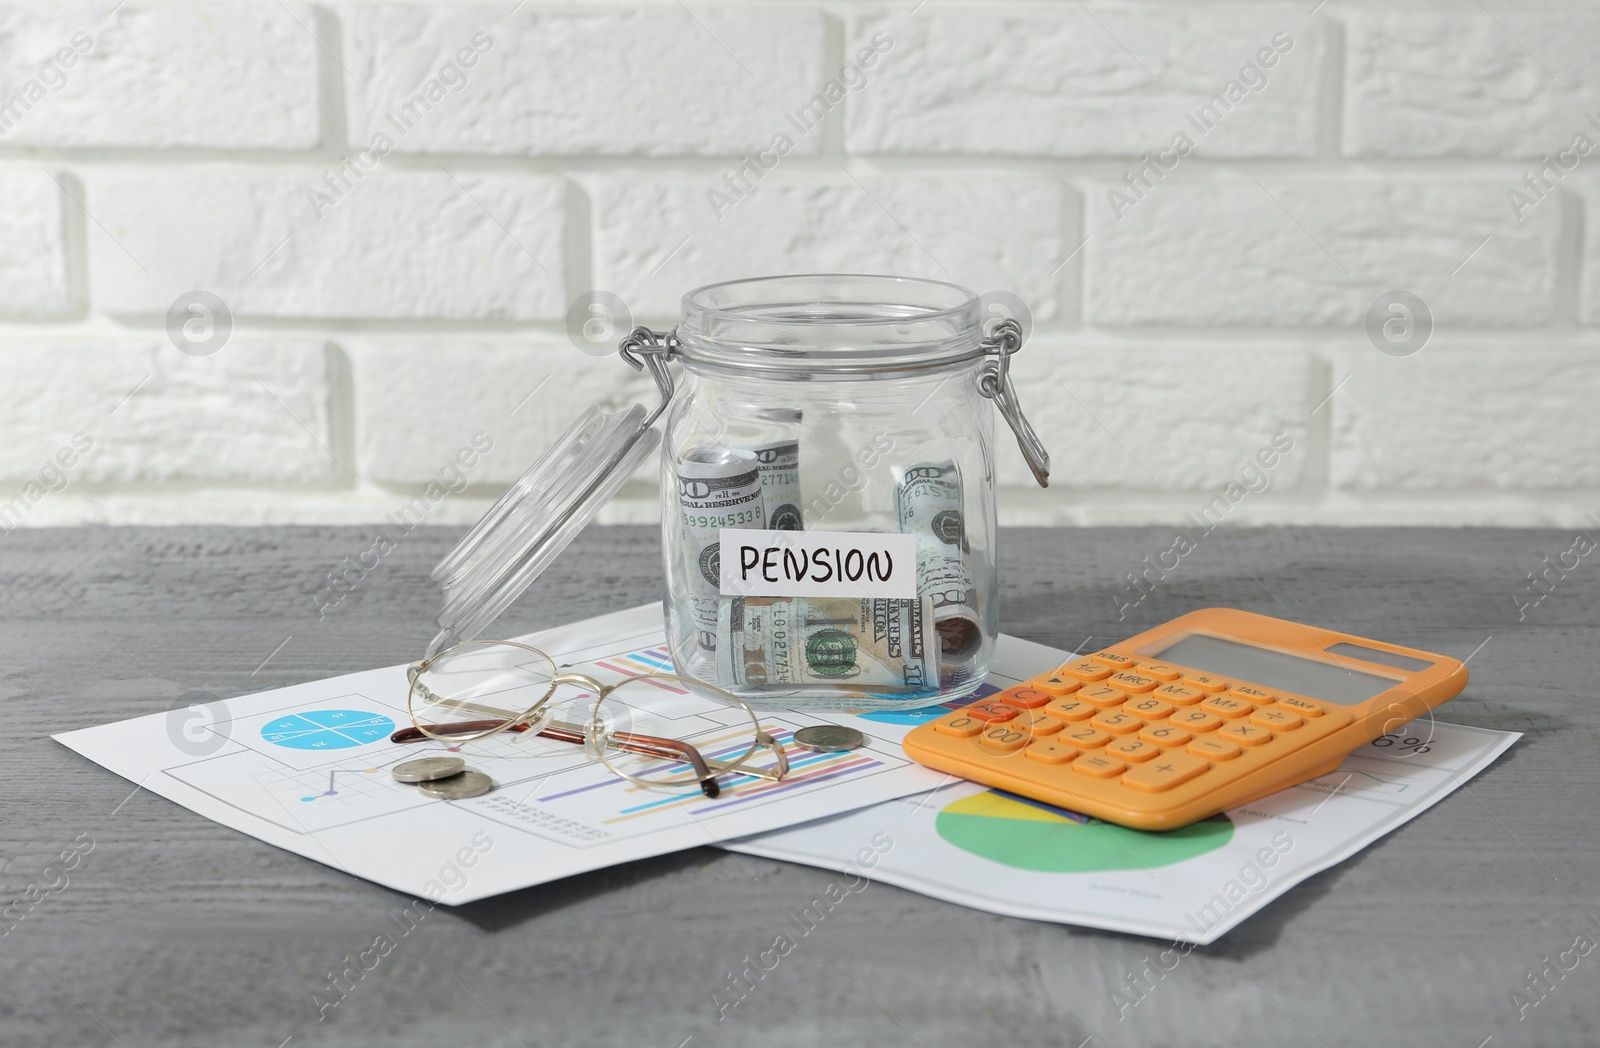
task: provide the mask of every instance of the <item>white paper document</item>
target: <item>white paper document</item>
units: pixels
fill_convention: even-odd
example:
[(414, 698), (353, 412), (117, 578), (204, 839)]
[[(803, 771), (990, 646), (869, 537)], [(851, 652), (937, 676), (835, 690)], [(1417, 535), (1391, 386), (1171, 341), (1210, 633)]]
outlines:
[[(734, 851), (842, 870), (994, 913), (1203, 944), (1211, 943), (1300, 882), (1346, 859), (1461, 787), (1522, 736), (1513, 733), (1418, 720), (1352, 753), (1336, 771), (1179, 830), (1154, 833), (1123, 828), (951, 777), (944, 787), (810, 824), (725, 844)], [(870, 856), (857, 847), (871, 841)]]
[[(1422, 721), (1352, 753), (1337, 771), (1180, 830), (1156, 834), (1126, 829), (925, 769), (906, 758), (899, 743), (913, 727), (1069, 660), (1063, 651), (1002, 635), (988, 680), (977, 694), (923, 710), (863, 713), (759, 711), (763, 728), (783, 744), (792, 769), (780, 783), (725, 775), (722, 795), (637, 787), (566, 743), (510, 733), (456, 747), (437, 742), (395, 745), (389, 735), (407, 724), (405, 666), (388, 667), (216, 702), (198, 731), (186, 709), (55, 735), (72, 750), (199, 814), (300, 855), (432, 902), (459, 904), (605, 867), (706, 844), (851, 872), (996, 913), (1201, 943), (1211, 942), (1308, 876), (1334, 865), (1433, 805), (1487, 765), (1521, 735)], [(650, 604), (519, 639), (545, 651), (566, 669), (607, 682), (650, 672), (671, 673), (659, 606)], [(750, 727), (744, 712), (660, 681), (651, 733), (687, 740), (718, 757), (717, 741)], [(496, 782), (493, 792), (469, 800), (441, 801), (394, 780), (389, 769), (405, 760), (455, 752)], [(866, 746), (845, 752), (815, 753), (792, 744), (794, 730), (820, 721), (848, 725), (866, 733)]]
[[(468, 800), (439, 801), (393, 779), (389, 768), (405, 760), (450, 752), (444, 743), (392, 744), (390, 733), (407, 725), (405, 666), (394, 666), (226, 700), (201, 732), (181, 730), (184, 709), (56, 735), (58, 741), (118, 774), (217, 822), (338, 869), (431, 901), (458, 904), (584, 872), (824, 817), (933, 787), (944, 777), (912, 762), (900, 751), (901, 725), (859, 720), (869, 739), (860, 750), (817, 754), (792, 745), (791, 732), (820, 719), (799, 713), (761, 711), (763, 727), (783, 744), (792, 769), (781, 782), (725, 778), (722, 796), (712, 800), (693, 789), (641, 789), (587, 758), (582, 746), (506, 733), (460, 747), (460, 755), (497, 783), (492, 793)], [(571, 668), (607, 683), (640, 673), (671, 672), (658, 603), (521, 638)], [(661, 720), (661, 734), (715, 749), (717, 738), (751, 726), (744, 711), (663, 683), (650, 712)]]

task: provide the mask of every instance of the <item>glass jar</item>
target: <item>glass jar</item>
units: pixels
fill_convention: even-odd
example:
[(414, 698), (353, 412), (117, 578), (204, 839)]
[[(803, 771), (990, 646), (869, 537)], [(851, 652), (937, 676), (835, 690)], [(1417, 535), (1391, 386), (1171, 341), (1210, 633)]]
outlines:
[(946, 282), (885, 276), (809, 275), (738, 280), (702, 287), (684, 296), (680, 325), (668, 334), (637, 328), (619, 346), (628, 364), (651, 371), (663, 398), (654, 412), (588, 413), (516, 484), (435, 571), (447, 593), (435, 649), (476, 634), (531, 581), (656, 445), (656, 421), (665, 416), (660, 461), (665, 630), (676, 672), (726, 688), (755, 705), (911, 710), (969, 693), (984, 681), (999, 633), (994, 428), (989, 399), (1000, 408), (1042, 486), (1048, 479), (1048, 457), (1022, 415), (1008, 373), (1008, 359), (1021, 345), (1020, 324), (1004, 317), (984, 323), (977, 294)]

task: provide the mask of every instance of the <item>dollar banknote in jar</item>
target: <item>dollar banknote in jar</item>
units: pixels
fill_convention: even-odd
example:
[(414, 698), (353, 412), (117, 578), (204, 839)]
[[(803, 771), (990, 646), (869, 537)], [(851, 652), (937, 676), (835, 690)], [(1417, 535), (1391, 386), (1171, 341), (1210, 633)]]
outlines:
[[(800, 446), (798, 439), (790, 438), (748, 446), (757, 457), (761, 478), (766, 528), (773, 530), (803, 530), (799, 468)], [(763, 427), (787, 434), (797, 433), (803, 418), (801, 410), (784, 407), (769, 407), (756, 412)]]
[(939, 688), (939, 637), (935, 631), (931, 598), (906, 599), (837, 597), (732, 597), (722, 597), (718, 626), (718, 675), (722, 685), (751, 687), (820, 684), (922, 690)]
[(719, 532), (723, 528), (763, 528), (764, 520), (759, 464), (753, 452), (720, 447), (705, 446), (689, 449), (676, 464), (686, 573), (689, 582), (692, 619), (701, 649), (712, 652), (717, 646), (720, 564)]
[(952, 461), (919, 464), (906, 470), (896, 487), (896, 509), (898, 530), (917, 537), (917, 594), (932, 599), (934, 624), (940, 639), (940, 652), (947, 670), (975, 656), (984, 641), (981, 623), (974, 602), (974, 578), (966, 559), (967, 547), (963, 515), (963, 491), (960, 473)]
[(804, 530), (800, 506), (799, 459), (799, 442), (785, 441), (751, 449), (756, 457), (759, 469), (766, 527), (772, 530)]

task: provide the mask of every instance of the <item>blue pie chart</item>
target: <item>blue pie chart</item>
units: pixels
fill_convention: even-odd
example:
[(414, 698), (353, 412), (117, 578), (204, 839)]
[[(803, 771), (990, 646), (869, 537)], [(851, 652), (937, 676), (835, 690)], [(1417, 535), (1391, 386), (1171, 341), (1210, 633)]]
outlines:
[(356, 747), (387, 738), (395, 729), (395, 722), (387, 716), (366, 711), (338, 710), (316, 710), (279, 717), (262, 727), (261, 736), (268, 743), (287, 748), (305, 750), (326, 750)]

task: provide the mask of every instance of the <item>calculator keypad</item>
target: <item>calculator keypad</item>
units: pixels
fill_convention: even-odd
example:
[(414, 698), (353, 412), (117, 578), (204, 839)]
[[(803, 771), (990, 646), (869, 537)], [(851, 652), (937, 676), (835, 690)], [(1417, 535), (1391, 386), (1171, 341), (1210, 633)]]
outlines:
[(996, 784), (1025, 793), (1035, 784), (1043, 797), (1057, 796), (1067, 808), (1097, 800), (1123, 810), (1185, 803), (1258, 770), (1345, 727), (1351, 719), (1349, 712), (1309, 700), (1279, 695), (1246, 682), (1228, 680), (1112, 651), (1102, 651), (933, 720), (932, 731), (945, 738), (936, 747), (961, 759), (972, 777), (983, 781), (982, 769), (993, 766)]
[(1088, 720), (1099, 712), (1098, 708), (1075, 698), (1056, 700), (1044, 708), (1046, 714), (1066, 722), (1078, 722)]
[(1216, 695), (1199, 704), (1201, 709), (1229, 719), (1245, 717), (1255, 709), (1249, 702), (1224, 695)]
[(1106, 682), (1107, 686), (1119, 689), (1131, 695), (1152, 691), (1162, 683), (1158, 678), (1137, 672), (1126, 670), (1113, 675)]
[(1124, 785), (1151, 793), (1163, 792), (1199, 776), (1210, 769), (1209, 763), (1201, 758), (1182, 753), (1166, 754), (1160, 759), (1132, 769), (1122, 779)]
[(1044, 690), (1026, 686), (1008, 688), (997, 695), (995, 699), (1003, 704), (1017, 708), (1030, 710), (1045, 706), (1054, 697)]
[(1111, 675), (1113, 670), (1105, 664), (1089, 659), (1085, 659), (1061, 667), (1057, 674), (1084, 682), (1091, 682), (1103, 680)]
[(1125, 762), (1102, 753), (1097, 753), (1092, 755), (1082, 756), (1072, 762), (1071, 766), (1074, 771), (1093, 778), (1102, 779), (1114, 778), (1126, 770), (1128, 766)]
[(1074, 694), (1075, 698), (1101, 708), (1110, 708), (1120, 705), (1126, 701), (1128, 697), (1126, 693), (1108, 685), (1099, 683), (1085, 685)]
[(1195, 688), (1179, 683), (1170, 683), (1157, 688), (1153, 693), (1157, 697), (1165, 701), (1182, 706), (1191, 706), (1199, 703), (1205, 698), (1207, 693)]
[(1014, 707), (995, 701), (983, 701), (964, 707), (962, 711), (965, 715), (991, 723), (998, 723), (1014, 719), (1019, 711)]

